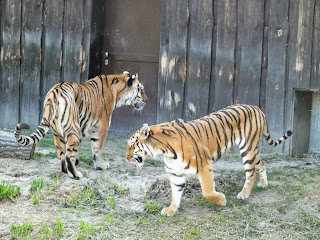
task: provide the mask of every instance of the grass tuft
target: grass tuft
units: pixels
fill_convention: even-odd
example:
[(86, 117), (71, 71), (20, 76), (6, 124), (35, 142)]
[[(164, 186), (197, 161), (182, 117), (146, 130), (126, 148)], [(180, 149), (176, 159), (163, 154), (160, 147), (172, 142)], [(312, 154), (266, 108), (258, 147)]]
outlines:
[(0, 185), (0, 201), (3, 200), (7, 199), (8, 200), (12, 200), (16, 197), (20, 195), (20, 187), (18, 186), (3, 182)]

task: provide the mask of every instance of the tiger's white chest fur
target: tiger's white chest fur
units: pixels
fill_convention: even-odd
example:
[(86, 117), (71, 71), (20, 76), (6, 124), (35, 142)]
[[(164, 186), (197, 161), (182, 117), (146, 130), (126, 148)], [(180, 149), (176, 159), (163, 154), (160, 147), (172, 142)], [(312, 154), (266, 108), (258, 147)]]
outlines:
[(165, 164), (165, 168), (168, 173), (172, 173), (178, 175), (192, 175), (197, 174), (197, 170), (193, 168), (189, 167), (187, 167), (187, 164), (179, 155), (177, 159), (174, 159), (170, 157), (163, 155), (163, 159)]

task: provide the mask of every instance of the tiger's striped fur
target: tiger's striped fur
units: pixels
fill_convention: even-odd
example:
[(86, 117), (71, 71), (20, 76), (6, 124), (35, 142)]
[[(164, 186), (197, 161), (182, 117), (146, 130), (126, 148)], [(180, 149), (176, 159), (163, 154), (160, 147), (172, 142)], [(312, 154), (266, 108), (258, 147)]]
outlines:
[(61, 162), (62, 171), (68, 174), (72, 178), (78, 179), (83, 175), (74, 167), (78, 162), (78, 157), (79, 145), (82, 137), (90, 137), (92, 148), (93, 160), (95, 169), (106, 169), (110, 166), (102, 159), (102, 152), (108, 129), (114, 109), (124, 105), (131, 105), (136, 109), (141, 110), (147, 101), (147, 97), (144, 91), (143, 85), (139, 82), (137, 73), (131, 76), (127, 71), (122, 74), (112, 75), (101, 75), (94, 78), (90, 79), (82, 84), (69, 82), (59, 83), (52, 87), (48, 92), (44, 101), (44, 110), (43, 117), (37, 129), (29, 136), (21, 136), (21, 130), (29, 128), (28, 124), (22, 123), (18, 124), (15, 129), (15, 136), (18, 142), (22, 145), (31, 145), (36, 143), (42, 139), (51, 127), (53, 134), (58, 157)]
[(266, 168), (259, 155), (258, 146), (262, 133), (270, 145), (275, 146), (281, 143), (293, 133), (289, 130), (284, 136), (277, 141), (273, 141), (270, 136), (265, 115), (258, 107), (249, 105), (233, 105), (217, 112), (193, 121), (185, 121), (180, 119), (166, 123), (150, 126), (146, 124), (139, 130), (128, 140), (126, 158), (128, 162), (133, 162), (140, 168), (147, 156), (152, 157), (163, 156), (166, 172), (168, 173), (171, 184), (172, 193), (172, 197), (170, 206), (163, 209), (161, 213), (167, 215), (172, 215), (178, 209), (183, 191), (186, 184), (186, 175), (193, 174), (198, 175), (202, 190), (203, 196), (210, 201), (219, 205), (226, 205), (225, 194), (215, 191), (215, 187), (213, 169), (213, 161), (218, 159), (231, 147), (235, 145), (239, 146), (240, 151), (245, 170), (246, 180), (242, 190), (237, 197), (239, 199), (245, 199), (249, 197), (255, 181), (255, 169), (259, 169), (259, 181), (258, 186), (263, 187), (268, 186)]

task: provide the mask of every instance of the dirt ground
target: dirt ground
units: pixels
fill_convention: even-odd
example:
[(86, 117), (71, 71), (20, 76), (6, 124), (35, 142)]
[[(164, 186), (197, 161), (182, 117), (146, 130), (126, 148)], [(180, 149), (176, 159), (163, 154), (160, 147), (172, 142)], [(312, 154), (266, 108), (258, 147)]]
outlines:
[[(4, 158), (0, 158), (0, 182), (4, 181), (19, 186), (21, 190), (21, 195), (11, 201), (0, 201), (0, 239), (11, 239), (10, 226), (15, 225), (20, 225), (26, 222), (31, 222), (35, 225), (42, 225), (46, 223), (51, 223), (56, 219), (61, 219), (67, 233), (62, 239), (76, 239), (79, 219), (94, 225), (101, 223), (111, 211), (115, 216), (118, 212), (125, 215), (126, 212), (137, 215), (142, 214), (145, 210), (145, 202), (149, 199), (155, 199), (159, 196), (165, 199), (164, 206), (170, 202), (170, 189), (163, 166), (154, 163), (148, 164), (140, 172), (136, 172), (135, 167), (126, 163), (123, 158), (124, 153), (122, 149), (111, 156), (110, 169), (103, 171), (96, 171), (89, 165), (81, 163), (78, 169), (83, 173), (84, 177), (78, 181), (69, 178), (66, 174), (60, 173), (60, 165), (57, 158), (50, 158), (45, 155), (33, 160), (27, 160)], [(272, 159), (267, 161), (268, 171), (280, 169), (292, 169), (304, 166), (319, 169), (320, 159), (312, 157), (292, 160)], [(74, 193), (83, 190), (83, 186), (92, 186), (96, 191), (100, 204), (92, 205), (82, 204), (82, 209), (68, 206), (66, 199), (72, 197)], [(227, 172), (238, 171), (243, 171), (241, 160), (225, 160), (221, 159), (214, 164), (217, 179), (223, 179), (219, 187), (223, 187), (224, 175), (228, 176)], [(252, 195), (246, 204), (257, 202), (275, 203), (284, 197), (275, 191), (261, 192)], [(39, 204), (34, 204), (30, 191), (32, 180), (40, 178), (44, 178), (46, 186)], [(183, 198), (194, 198), (195, 194), (201, 199), (201, 191), (198, 183), (196, 179), (189, 183)], [(317, 194), (308, 198), (308, 207), (320, 220), (320, 199)], [(199, 209), (205, 212), (206, 205), (198, 205), (188, 211), (182, 209), (178, 214), (188, 215), (188, 219), (200, 218)], [(106, 203), (100, 203), (110, 195), (115, 196), (117, 211), (111, 210)], [(114, 194), (116, 186), (124, 186), (125, 194)], [(232, 183), (241, 188), (244, 181), (244, 173), (241, 181)], [(124, 239), (114, 232), (112, 237), (104, 239)], [(276, 186), (278, 180), (269, 178), (270, 184)], [(35, 151), (45, 152), (47, 150), (39, 148)], [(128, 239), (142, 239), (137, 236)], [(88, 239), (100, 239), (96, 237), (88, 237)], [(259, 224), (269, 224), (268, 221)], [(178, 237), (175, 239), (188, 239)], [(116, 147), (111, 144), (110, 148)], [(187, 194), (190, 189), (191, 195)], [(206, 239), (200, 237), (196, 239)], [(113, 189), (113, 193), (109, 192)]]

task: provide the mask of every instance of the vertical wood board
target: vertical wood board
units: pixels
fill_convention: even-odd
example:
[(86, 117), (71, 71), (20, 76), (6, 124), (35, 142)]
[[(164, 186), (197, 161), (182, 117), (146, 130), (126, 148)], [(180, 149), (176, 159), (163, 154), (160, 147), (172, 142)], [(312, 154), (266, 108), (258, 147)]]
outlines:
[(11, 128), (15, 127), (19, 120), (19, 100), (20, 92), (19, 94), (20, 71), (20, 39), (21, 17), (21, 0), (4, 0), (0, 2), (2, 6), (1, 23), (1, 44), (1, 61), (0, 63), (1, 67), (0, 90), (0, 127), (4, 127)]
[[(314, 0), (308, 1), (290, 1), (289, 8), (289, 15), (290, 35), (288, 43), (288, 52), (289, 52), (287, 69), (288, 73), (288, 80), (286, 92), (285, 107), (286, 105), (286, 122), (285, 124), (287, 129), (292, 128), (293, 116), (294, 89), (310, 89), (311, 69), (311, 64), (312, 30), (313, 24), (314, 4)], [(289, 146), (285, 144), (285, 151), (289, 151)]]
[[(287, 43), (289, 32), (288, 16), (283, 13), (288, 13), (288, 9), (289, 5), (287, 1), (270, 0), (266, 12), (268, 20), (267, 24), (268, 28), (266, 32), (267, 36), (266, 49), (266, 66), (265, 105), (265, 112), (268, 123), (269, 130), (271, 135), (275, 140), (281, 137), (286, 130), (284, 125), (285, 115), (285, 97), (286, 87), (285, 83), (286, 73)], [(268, 151), (282, 152), (284, 144), (275, 148), (271, 148), (266, 141), (263, 141), (265, 147), (265, 152)]]
[(44, 98), (46, 94), (55, 84), (60, 82), (61, 77), (62, 59), (62, 45), (63, 37), (62, 39), (63, 27), (64, 4), (64, 0), (58, 0), (54, 1), (45, 1), (44, 10), (44, 22), (43, 41), (42, 48), (43, 46), (42, 65), (42, 79), (43, 83), (42, 88), (42, 103)]
[(91, 19), (91, 23), (90, 46), (90, 55), (89, 70), (89, 74), (88, 78), (91, 78), (96, 76), (100, 74), (102, 74), (102, 69), (104, 62), (103, 52), (107, 50), (103, 47), (104, 41), (104, 36), (105, 30), (104, 32), (105, 16), (105, 1), (103, 0), (98, 0), (100, 1), (94, 0), (96, 1), (92, 1), (92, 12), (95, 14), (92, 14)]
[(307, 91), (295, 91), (294, 102), (293, 131), (293, 135), (289, 141), (292, 141), (292, 154), (297, 155), (301, 155), (307, 152), (309, 148), (309, 143), (310, 123), (311, 117), (312, 97), (312, 93)]
[[(161, 43), (167, 42), (160, 49), (160, 63), (161, 79), (159, 83), (158, 102), (159, 100), (158, 122), (163, 122), (183, 117), (183, 110), (184, 92), (186, 76), (186, 63), (187, 35), (189, 12), (187, 1), (183, 0), (168, 0), (167, 7), (167, 19), (166, 23), (168, 28), (167, 33), (161, 35)], [(164, 83), (164, 87), (160, 86)]]
[(313, 24), (313, 36), (312, 57), (312, 62), (311, 67), (312, 65), (311, 74), (311, 89), (319, 89), (320, 87), (320, 1), (315, 1)]
[(80, 81), (83, 82), (87, 80), (88, 78), (89, 72), (89, 68), (90, 48), (90, 40), (91, 24), (90, 19), (91, 21), (92, 7), (92, 0), (85, 0), (83, 4), (84, 4), (84, 8), (83, 29), (83, 33), (80, 51), (80, 65), (81, 63), (80, 70)]
[(216, 45), (212, 47), (215, 49), (215, 61), (212, 66), (212, 73), (210, 91), (209, 108), (209, 112), (219, 110), (234, 103), (233, 95), (235, 76), (235, 53), (237, 29), (236, 22), (237, 1), (233, 0), (228, 0), (226, 1), (214, 1), (215, 5), (214, 8), (216, 23)]
[(262, 49), (264, 25), (264, 2), (262, 1), (240, 0), (242, 1), (238, 1), (238, 18), (237, 23), (238, 27), (237, 38), (237, 65), (236, 69), (237, 73), (236, 78), (237, 83), (236, 96), (237, 103), (243, 103), (259, 105), (260, 84), (262, 59)]
[(203, 1), (189, 1), (190, 16), (189, 31), (187, 72), (185, 96), (184, 103), (184, 111), (183, 118), (187, 120), (195, 119), (207, 115), (208, 109), (211, 66), (211, 56), (213, 21), (213, 17), (212, 0), (207, 0)]
[(80, 50), (81, 48), (83, 32), (84, 25), (83, 21), (84, 15), (84, 8), (83, 1), (70, 0), (65, 2), (64, 27), (64, 32), (63, 39), (64, 37), (63, 52), (63, 74), (62, 79), (66, 82), (80, 82), (81, 64)]
[(40, 86), (41, 64), (41, 49), (42, 27), (42, 21), (43, 1), (22, 0), (22, 7), (22, 36), (21, 73), (20, 95), (21, 99), (20, 103), (21, 105), (21, 122), (25, 122), (34, 127), (38, 126), (39, 122), (40, 100)]

